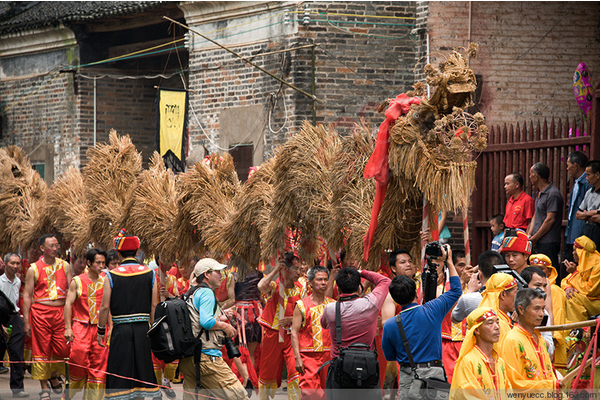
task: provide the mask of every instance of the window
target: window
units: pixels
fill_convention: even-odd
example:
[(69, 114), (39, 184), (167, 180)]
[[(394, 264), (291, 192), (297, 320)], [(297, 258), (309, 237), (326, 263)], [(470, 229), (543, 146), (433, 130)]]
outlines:
[(229, 152), (233, 159), (236, 172), (240, 181), (244, 182), (247, 180), (249, 172), (249, 168), (253, 166), (253, 144), (238, 144), (230, 146)]
[(34, 170), (38, 172), (42, 179), (45, 179), (45, 164), (43, 163), (32, 163), (32, 166)]

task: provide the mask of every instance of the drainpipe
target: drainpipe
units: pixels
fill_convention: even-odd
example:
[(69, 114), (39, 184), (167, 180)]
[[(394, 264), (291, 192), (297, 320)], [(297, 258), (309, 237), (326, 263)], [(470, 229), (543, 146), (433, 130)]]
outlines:
[(93, 143), (94, 147), (96, 146), (97, 130), (97, 106), (96, 81), (96, 77), (94, 77), (94, 92), (93, 90), (94, 96), (94, 113), (93, 134)]
[[(430, 62), (430, 44), (429, 33), (426, 29), (426, 35), (427, 53), (427, 59), (426, 61), (428, 65)], [(427, 85), (427, 94), (429, 100), (431, 93), (431, 89), (430, 85)]]
[(469, 1), (468, 18), (468, 47), (471, 42), (471, 31), (472, 13), (472, 3), (473, 2)]

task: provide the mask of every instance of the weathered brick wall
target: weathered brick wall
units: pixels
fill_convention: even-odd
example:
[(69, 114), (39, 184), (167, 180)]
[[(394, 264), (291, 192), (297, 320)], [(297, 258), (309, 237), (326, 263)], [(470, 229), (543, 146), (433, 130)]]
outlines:
[[(264, 105), (269, 109), (270, 99), (274, 98), (280, 87), (279, 82), (222, 49), (215, 49), (201, 52), (190, 52), (190, 103), (189, 120), (190, 144), (192, 148), (203, 145), (210, 151), (224, 152), (219, 147), (219, 132), (220, 124), (219, 117), (222, 110), (226, 108), (256, 105)], [(261, 43), (250, 46), (231, 48), (244, 57), (250, 57), (254, 54), (270, 52), (286, 48), (288, 42), (286, 38), (279, 38), (279, 43)], [(254, 58), (253, 62), (270, 72), (279, 76), (283, 75), (281, 65), (282, 57), (281, 53)], [(276, 107), (282, 110), (281, 116), (277, 116), (277, 111), (272, 112), (271, 126), (277, 130), (285, 123), (281, 96)], [(289, 118), (296, 113), (296, 109), (290, 97), (290, 89), (283, 91)], [(282, 140), (268, 134), (268, 127), (265, 126), (266, 140), (270, 150)], [(244, 123), (250, 128), (263, 123), (256, 121), (248, 121)], [(292, 124), (288, 123), (282, 131), (281, 139), (289, 130)], [(241, 131), (239, 140), (244, 141), (246, 134)], [(287, 75), (283, 79), (290, 79)]]
[[(41, 147), (54, 147), (54, 159), (53, 166), (46, 164), (46, 179), (49, 183), (70, 165), (79, 167), (79, 151), (80, 145), (76, 125), (78, 111), (76, 98), (74, 94), (74, 80), (72, 74), (60, 74), (48, 76), (0, 81), (0, 104), (5, 105), (2, 109), (3, 119), (3, 137), (0, 142), (0, 146), (16, 145), (33, 154)], [(43, 161), (32, 158), (32, 162)]]
[[(572, 93), (573, 74), (579, 62), (586, 62), (595, 81), (599, 79), (599, 2), (471, 2), (471, 41), (479, 44), (479, 55), (470, 63), (475, 73), (483, 76), (483, 89), (480, 109), (485, 114), (488, 124), (520, 122), (545, 118), (570, 116), (579, 118), (581, 113)], [(434, 52), (446, 54), (453, 48), (468, 45), (469, 27), (469, 2), (429, 2), (428, 22), (431, 41), (432, 60), (435, 67), (442, 58)]]
[[(411, 36), (411, 32), (414, 27), (416, 14), (416, 4), (412, 2), (312, 2), (306, 4), (320, 15), (311, 14), (311, 24), (299, 27), (299, 35), (320, 45), (316, 51), (317, 96), (326, 103), (317, 106), (317, 121), (325, 123), (334, 123), (343, 129), (350, 127), (361, 117), (371, 119), (374, 129), (384, 118), (375, 111), (382, 101), (395, 97), (400, 93), (410, 89), (414, 81), (413, 69), (415, 65), (416, 45)], [(310, 72), (309, 64), (302, 71)], [(310, 61), (306, 55), (305, 60)]]
[[(117, 71), (113, 71), (112, 77), (105, 75), (107, 71), (85, 72), (86, 76), (98, 76), (96, 83), (97, 130), (96, 137), (96, 143), (108, 142), (110, 129), (114, 128), (119, 135), (129, 135), (137, 150), (142, 153), (144, 166), (155, 149), (156, 111), (156, 105), (155, 101), (157, 90), (153, 87), (158, 84), (159, 80), (133, 79), (117, 79), (116, 77), (123, 76)], [(94, 79), (79, 77), (79, 93), (81, 108), (79, 126), (81, 141), (81, 150), (80, 155), (83, 167), (87, 161), (86, 154), (87, 149), (93, 146), (94, 96)]]
[[(257, 43), (241, 46), (229, 46), (233, 50), (246, 57), (262, 52), (270, 52), (315, 43), (315, 97), (325, 102), (316, 106), (316, 122), (321, 123), (335, 123), (344, 134), (361, 116), (371, 120), (374, 130), (383, 118), (374, 111), (381, 102), (411, 88), (414, 81), (413, 69), (416, 60), (415, 37), (411, 38), (411, 31), (414, 27), (416, 5), (411, 2), (304, 2), (311, 12), (309, 25), (302, 25), (303, 8), (289, 10), (291, 24), (298, 25), (286, 33), (268, 38), (269, 42)], [(215, 145), (219, 143), (219, 113), (223, 108), (261, 104), (265, 105), (269, 117), (264, 129), (265, 143), (264, 158), (270, 157), (275, 146), (282, 144), (306, 120), (312, 121), (313, 100), (284, 85), (275, 103), (280, 87), (279, 82), (220, 49), (190, 52), (190, 83), (191, 93), (190, 134), (192, 147), (205, 146), (211, 151), (219, 150)], [(253, 62), (310, 94), (312, 89), (312, 48), (291, 51), (288, 60), (282, 53), (253, 58)], [(375, 15), (396, 18), (371, 18)], [(248, 121), (250, 127), (256, 121)]]

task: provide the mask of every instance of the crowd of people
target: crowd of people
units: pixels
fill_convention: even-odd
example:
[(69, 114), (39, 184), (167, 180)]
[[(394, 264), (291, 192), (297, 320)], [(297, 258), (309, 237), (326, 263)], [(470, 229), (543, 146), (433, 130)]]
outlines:
[[(466, 263), (464, 252), (433, 240), (424, 270), (418, 269), (407, 249), (393, 249), (379, 272), (360, 270), (360, 261), (346, 260), (344, 253), (329, 261), (305, 261), (293, 252), (286, 252), (266, 274), (255, 268), (236, 269), (234, 260), (193, 256), (166, 267), (159, 258), (147, 265), (137, 258), (141, 240), (122, 231), (114, 240), (114, 250), (90, 249), (83, 255), (71, 255), (71, 264), (63, 259), (57, 236), (44, 234), (27, 260), (12, 252), (4, 256), (4, 273), (0, 277), (0, 289), (12, 308), (2, 321), (3, 337), (0, 353), (8, 352), (10, 363), (10, 387), (15, 398), (28, 398), (23, 386), (25, 361), (30, 361), (31, 378), (40, 382), (40, 399), (51, 399), (51, 391), (61, 395), (68, 364), (69, 399), (83, 389), (85, 399), (161, 398), (161, 389), (168, 398), (177, 397), (170, 384), (183, 380), (183, 398), (247, 399), (256, 391), (260, 399), (274, 398), (285, 374), (288, 399), (381, 399), (389, 396), (400, 399), (507, 399), (510, 393), (522, 392), (522, 398), (554, 398), (566, 384), (569, 340), (565, 331), (538, 331), (538, 327), (583, 321), (599, 315), (599, 161), (588, 161), (583, 152), (572, 152), (567, 158), (567, 170), (575, 182), (565, 205), (559, 190), (550, 182), (550, 169), (543, 163), (534, 163), (528, 175), (537, 197), (528, 196), (521, 173), (508, 174), (504, 182), (508, 200), (504, 214), (493, 215), (489, 221), (494, 240), (473, 266)], [(153, 356), (147, 333), (159, 301), (180, 295), (185, 299), (194, 336), (203, 344), (199, 353), (167, 364)], [(228, 356), (227, 343), (231, 338), (241, 351)], [(565, 209), (567, 222), (564, 239), (560, 228)]]

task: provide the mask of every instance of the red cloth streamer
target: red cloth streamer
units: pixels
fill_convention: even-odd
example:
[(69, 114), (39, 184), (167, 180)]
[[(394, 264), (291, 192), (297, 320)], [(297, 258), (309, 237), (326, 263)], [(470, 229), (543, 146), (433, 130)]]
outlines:
[(364, 172), (364, 178), (367, 179), (374, 177), (376, 181), (376, 192), (371, 217), (370, 226), (364, 238), (364, 248), (363, 259), (367, 261), (375, 232), (377, 228), (377, 222), (379, 213), (385, 197), (389, 178), (389, 163), (388, 159), (389, 151), (389, 131), (390, 127), (402, 114), (406, 114), (409, 110), (412, 104), (420, 104), (420, 98), (407, 96), (404, 92), (390, 102), (389, 106), (385, 113), (386, 118), (380, 126), (374, 151), (367, 163)]

